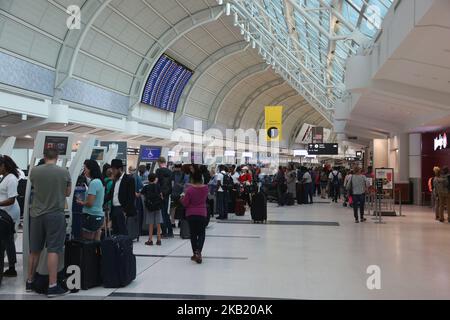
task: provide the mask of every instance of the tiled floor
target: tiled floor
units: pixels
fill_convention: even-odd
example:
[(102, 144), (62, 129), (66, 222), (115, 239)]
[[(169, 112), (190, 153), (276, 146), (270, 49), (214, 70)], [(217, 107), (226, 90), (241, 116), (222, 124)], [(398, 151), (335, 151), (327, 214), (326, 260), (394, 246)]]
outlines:
[[(385, 218), (386, 224), (378, 225), (369, 218), (367, 224), (354, 224), (352, 212), (338, 204), (322, 204), (281, 208), (269, 203), (269, 221), (295, 221), (303, 223), (257, 225), (246, 223), (212, 223), (208, 229), (204, 253), (205, 257), (203, 265), (197, 265), (188, 260), (191, 253), (189, 242), (178, 238), (164, 241), (162, 247), (144, 247), (144, 239), (135, 244), (135, 252), (138, 256), (138, 278), (126, 288), (116, 290), (99, 288), (67, 296), (66, 299), (149, 299), (168, 298), (181, 299), (237, 297), (269, 298), (321, 299), (450, 299), (450, 225), (436, 222), (429, 208), (403, 206), (405, 217)], [(46, 299), (45, 297), (23, 293), (22, 274), (19, 279), (5, 279), (0, 291), (0, 299)], [(369, 276), (366, 271), (369, 265), (378, 265), (381, 269), (381, 290), (368, 290), (366, 283)], [(250, 220), (248, 214), (244, 217), (229, 217), (233, 219)], [(302, 222), (328, 222), (317, 225)], [(18, 251), (22, 246), (18, 243)]]

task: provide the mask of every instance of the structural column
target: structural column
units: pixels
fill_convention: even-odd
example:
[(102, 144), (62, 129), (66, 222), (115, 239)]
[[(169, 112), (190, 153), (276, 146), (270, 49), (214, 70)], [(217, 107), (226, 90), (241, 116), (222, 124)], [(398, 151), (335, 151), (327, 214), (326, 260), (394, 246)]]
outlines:
[(421, 160), (421, 156), (422, 138), (420, 133), (409, 134), (409, 177), (413, 184), (413, 199), (415, 205), (422, 205), (422, 182), (421, 171), (422, 165)]

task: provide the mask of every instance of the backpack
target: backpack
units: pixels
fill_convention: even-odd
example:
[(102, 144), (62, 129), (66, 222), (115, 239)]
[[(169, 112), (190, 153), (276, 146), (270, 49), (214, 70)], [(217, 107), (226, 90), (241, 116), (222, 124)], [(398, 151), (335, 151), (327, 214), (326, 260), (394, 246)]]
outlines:
[(230, 191), (232, 190), (234, 186), (233, 179), (227, 174), (225, 174), (223, 178), (223, 186), (222, 186), (225, 191)]
[(172, 190), (172, 180), (171, 173), (168, 169), (164, 169), (161, 173), (161, 176), (159, 182), (160, 189), (163, 196), (167, 196), (171, 194)]
[(15, 225), (13, 220), (9, 214), (5, 211), (0, 209), (0, 241), (4, 241), (9, 239), (15, 232)]
[(333, 176), (332, 180), (332, 184), (336, 186), (339, 185), (339, 173), (335, 174), (333, 173), (335, 172), (332, 172), (332, 176)]
[(179, 199), (184, 190), (184, 174), (180, 172), (178, 173), (174, 173), (174, 180), (173, 178), (174, 183), (172, 189), (172, 199), (176, 200)]
[(145, 187), (144, 202), (145, 207), (151, 212), (161, 210), (162, 202), (162, 200), (155, 184), (151, 184), (153, 185), (148, 185)]

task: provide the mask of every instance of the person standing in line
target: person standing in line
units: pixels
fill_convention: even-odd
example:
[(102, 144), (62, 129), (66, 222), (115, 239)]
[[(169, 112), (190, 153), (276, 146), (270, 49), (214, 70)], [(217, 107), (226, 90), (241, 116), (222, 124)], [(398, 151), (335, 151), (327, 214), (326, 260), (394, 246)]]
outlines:
[(327, 197), (327, 191), (329, 183), (328, 184), (329, 176), (327, 171), (324, 167), (321, 171), (320, 180), (321, 197), (322, 199), (326, 199)]
[(216, 189), (216, 207), (218, 216), (217, 219), (222, 220), (226, 219), (225, 218), (225, 213), (224, 200), (225, 202), (224, 187), (223, 185), (224, 181), (224, 166), (220, 165), (217, 172), (216, 177), (217, 186)]
[(286, 182), (286, 178), (284, 170), (282, 166), (281, 167), (280, 165), (277, 173), (275, 177), (275, 181), (277, 186), (278, 200), (278, 206), (282, 208), (285, 204), (285, 194), (287, 190)]
[(187, 189), (185, 195), (181, 200), (186, 210), (186, 216), (189, 224), (191, 236), (191, 243), (193, 254), (191, 260), (199, 264), (202, 264), (202, 253), (204, 245), (207, 221), (207, 214), (206, 201), (208, 194), (208, 186), (203, 183), (202, 174), (198, 169), (194, 169), (192, 176), (192, 184)]
[(145, 185), (149, 183), (148, 178), (149, 174), (149, 170), (148, 172), (147, 169), (145, 165), (140, 165), (138, 169), (138, 174), (140, 177), (142, 181), (143, 185)]
[[(20, 207), (17, 200), (18, 192), (18, 183), (20, 175), (17, 164), (8, 156), (4, 156), (0, 155), (0, 175), (2, 178), (0, 181), (0, 209), (6, 212), (12, 219), (15, 225), (15, 231), (17, 228), (20, 217)], [(4, 243), (4, 248), (0, 249), (5, 250), (7, 254), (9, 266), (8, 270), (3, 273), (3, 277), (17, 277), (17, 273), (14, 265), (17, 263), (15, 241), (15, 235), (13, 232), (8, 239)], [(0, 255), (0, 257), (3, 257), (3, 251)], [(0, 272), (4, 272), (1, 269)]]
[(287, 173), (287, 192), (291, 195), (293, 199), (296, 199), (296, 191), (297, 177), (297, 173), (295, 169), (293, 164), (289, 164), (289, 169)]
[(445, 208), (448, 204), (449, 200), (448, 193), (448, 180), (446, 176), (443, 176), (441, 171), (438, 167), (435, 172), (436, 176), (434, 179), (433, 184), (436, 191), (437, 196), (439, 204), (438, 216), (441, 223), (445, 222), (444, 214)]
[(302, 182), (304, 186), (304, 203), (307, 204), (313, 204), (312, 184), (312, 178), (307, 168), (303, 166), (302, 171), (303, 173), (302, 178)]
[[(365, 204), (365, 196), (367, 192), (368, 188), (368, 184), (367, 179), (364, 175), (362, 175), (360, 167), (355, 167), (353, 176), (349, 180), (347, 187), (348, 192), (352, 195), (353, 201), (353, 207), (354, 213), (355, 223), (364, 222), (367, 220), (364, 216)], [(360, 211), (360, 216), (358, 216), (358, 208)]]
[(41, 252), (46, 244), (47, 250), (47, 261), (49, 277), (49, 286), (47, 294), (49, 298), (66, 295), (69, 291), (57, 283), (57, 273), (59, 259), (59, 255), (63, 253), (66, 234), (66, 223), (64, 210), (66, 205), (66, 197), (70, 196), (71, 192), (71, 178), (67, 169), (60, 167), (56, 165), (59, 153), (54, 149), (46, 149), (44, 153), (45, 164), (32, 169), (29, 178), (34, 190), (30, 213), (30, 254), (28, 264), (28, 276), (26, 284), (26, 291), (30, 292), (34, 291), (34, 277), (38, 265)]
[(148, 176), (149, 182), (143, 189), (142, 194), (144, 206), (144, 224), (149, 226), (149, 240), (144, 244), (148, 246), (153, 246), (153, 239), (154, 225), (158, 226), (157, 227), (157, 240), (156, 245), (161, 247), (161, 225), (163, 222), (161, 211), (162, 206), (163, 198), (160, 188), (157, 182), (157, 178), (156, 174), (151, 174)]
[(82, 238), (86, 240), (93, 240), (100, 241), (101, 235), (101, 229), (105, 221), (104, 216), (105, 216), (103, 208), (105, 193), (105, 189), (99, 165), (96, 160), (86, 160), (84, 164), (84, 175), (90, 180), (87, 192), (87, 198), (85, 201), (81, 199), (77, 199), (77, 203), (83, 207), (82, 212)]
[(156, 170), (156, 174), (159, 187), (163, 196), (162, 207), (162, 216), (164, 221), (162, 229), (162, 238), (174, 238), (173, 229), (168, 210), (169, 208), (170, 197), (172, 193), (172, 183), (173, 179), (172, 175), (172, 171), (167, 168), (167, 162), (164, 157), (160, 157), (158, 161), (159, 168)]
[(110, 193), (109, 193), (104, 201), (108, 201), (112, 200), (111, 216), (112, 226), (112, 233), (115, 235), (128, 235), (126, 224), (126, 217), (132, 217), (136, 215), (135, 198), (136, 200), (136, 183), (134, 177), (126, 174), (125, 175), (123, 161), (119, 159), (113, 159), (111, 165), (112, 172), (114, 179), (114, 183)]
[(341, 173), (339, 172), (337, 167), (335, 167), (333, 171), (329, 174), (330, 188), (332, 190), (330, 190), (333, 197), (333, 202), (337, 203), (338, 202), (339, 190), (341, 185), (342, 177)]

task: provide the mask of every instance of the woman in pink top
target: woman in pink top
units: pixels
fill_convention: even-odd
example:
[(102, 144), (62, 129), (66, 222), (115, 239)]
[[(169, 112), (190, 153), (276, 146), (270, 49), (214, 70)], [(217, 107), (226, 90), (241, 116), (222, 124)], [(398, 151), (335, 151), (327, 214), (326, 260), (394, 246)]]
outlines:
[(200, 264), (202, 263), (202, 251), (205, 240), (205, 232), (207, 221), (207, 211), (206, 202), (208, 194), (208, 186), (203, 184), (203, 178), (199, 168), (195, 167), (191, 177), (191, 184), (187, 189), (184, 196), (181, 201), (186, 211), (186, 217), (189, 223), (191, 238), (191, 244), (194, 255), (190, 259)]

